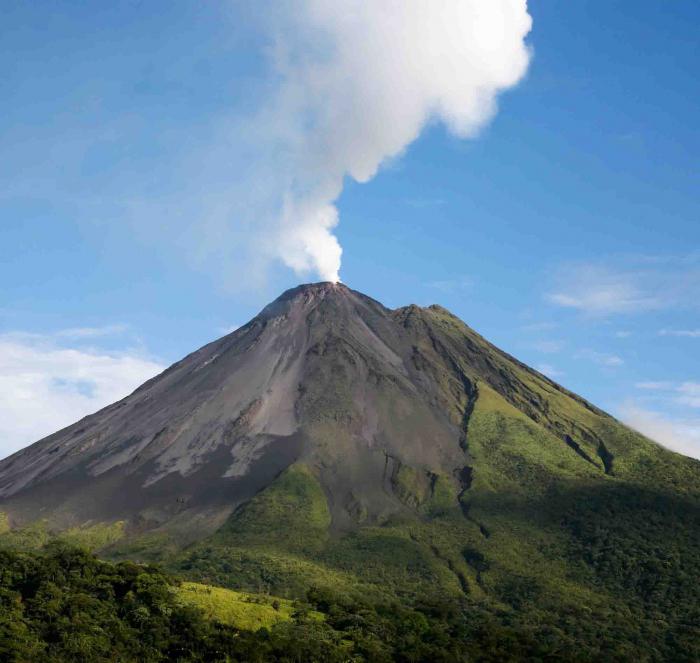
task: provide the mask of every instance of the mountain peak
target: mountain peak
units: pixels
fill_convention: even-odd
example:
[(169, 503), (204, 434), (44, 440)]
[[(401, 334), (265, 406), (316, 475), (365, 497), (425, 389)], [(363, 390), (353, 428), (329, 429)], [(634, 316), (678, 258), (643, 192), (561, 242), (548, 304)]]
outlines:
[(325, 294), (330, 293), (336, 293), (349, 290), (347, 286), (341, 282), (323, 281), (303, 284), (302, 283), (283, 292), (277, 299), (285, 299), (293, 297), (301, 293), (321, 293)]
[(315, 283), (301, 284), (285, 291), (262, 310), (260, 316), (265, 317), (275, 317), (289, 311), (291, 307), (313, 307), (328, 297), (338, 299), (349, 296), (353, 292), (345, 284), (325, 281)]
[(324, 297), (330, 295), (339, 295), (344, 292), (349, 291), (348, 287), (341, 283), (337, 283), (326, 281), (313, 283), (301, 284), (285, 291), (278, 297), (273, 302), (293, 300), (302, 297)]
[(378, 522), (405, 509), (408, 499), (393, 482), (408, 471), (421, 495), (441, 476), (455, 496), (466, 490), (477, 468), (469, 433), (473, 411), (493, 406), (535, 428), (546, 446), (557, 450), (555, 467), (573, 465), (583, 474), (612, 475), (621, 466), (616, 458), (626, 450), (613, 419), (488, 343), (442, 306), (389, 308), (341, 283), (319, 282), (288, 289), (241, 329), (194, 352), (122, 400), (0, 462), (0, 498), (7, 500), (14, 518), (21, 520), (43, 515), (66, 523), (117, 518), (165, 526), (185, 509), (198, 518), (205, 512), (223, 518), (271, 482), (285, 468), (299, 462), (312, 466), (330, 500), (334, 528), (356, 526), (358, 511), (366, 522)]

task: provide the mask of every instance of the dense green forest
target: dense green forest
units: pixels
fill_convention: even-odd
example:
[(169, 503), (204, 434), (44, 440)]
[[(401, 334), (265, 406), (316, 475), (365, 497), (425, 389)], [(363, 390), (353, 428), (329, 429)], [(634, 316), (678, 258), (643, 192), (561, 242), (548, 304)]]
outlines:
[[(700, 658), (699, 605), (687, 603), (695, 597), (695, 579), (691, 574), (678, 586), (668, 586), (669, 580), (661, 569), (649, 569), (650, 553), (640, 549), (639, 580), (634, 581), (632, 572), (623, 573), (605, 540), (606, 534), (600, 533), (589, 555), (597, 560), (591, 567), (607, 583), (613, 575), (620, 592), (628, 591), (630, 583), (641, 584), (652, 600), (658, 600), (657, 628), (645, 633), (646, 609), (630, 607), (603, 632), (599, 615), (563, 612), (557, 616), (536, 607), (536, 587), (514, 581), (505, 591), (518, 610), (495, 610), (470, 599), (407, 592), (399, 599), (389, 593), (340, 591), (310, 587), (304, 600), (295, 601), (289, 618), (256, 630), (241, 629), (217, 619), (182, 598), (177, 579), (154, 566), (102, 561), (86, 550), (54, 540), (40, 551), (24, 552), (10, 549), (0, 550), (0, 659), (4, 661), (325, 661), (426, 661), (612, 661), (645, 660), (696, 661)], [(684, 614), (684, 624), (673, 624), (674, 618)], [(279, 610), (279, 600), (271, 603)]]
[(476, 659), (501, 661), (505, 652), (535, 653), (540, 648), (524, 633), (497, 631), (457, 603), (425, 600), (402, 606), (395, 602), (375, 603), (310, 589), (306, 601), (298, 601), (292, 619), (258, 631), (244, 631), (205, 617), (201, 610), (178, 600), (177, 581), (156, 568), (125, 562), (115, 564), (101, 561), (87, 551), (61, 543), (51, 543), (41, 552), (22, 552), (7, 550), (0, 552), (0, 658), (5, 661), (357, 661), (455, 661)]

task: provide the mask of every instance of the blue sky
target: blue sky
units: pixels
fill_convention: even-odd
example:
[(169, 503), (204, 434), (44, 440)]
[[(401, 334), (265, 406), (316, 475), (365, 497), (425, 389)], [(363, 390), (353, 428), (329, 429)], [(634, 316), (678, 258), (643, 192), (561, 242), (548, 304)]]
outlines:
[[(528, 3), (533, 28), (525, 39), (532, 53), (527, 73), (498, 96), (498, 112), (468, 137), (436, 116), (397, 154), (389, 154), (376, 175), (363, 184), (348, 176), (336, 204), (340, 220), (334, 232), (343, 251), (340, 275), (345, 283), (390, 305), (442, 303), (494, 343), (669, 446), (700, 458), (700, 212), (697, 109), (700, 105), (700, 5), (692, 0), (611, 2), (541, 0)], [(319, 278), (314, 268), (294, 272), (286, 262), (271, 225), (255, 217), (268, 193), (284, 180), (277, 166), (302, 168), (298, 155), (277, 154), (259, 114), (279, 86), (280, 71), (271, 71), (270, 26), (251, 3), (126, 2), (122, 3), (7, 2), (0, 11), (0, 451), (2, 456), (122, 395), (152, 373), (247, 320), (285, 288)]]

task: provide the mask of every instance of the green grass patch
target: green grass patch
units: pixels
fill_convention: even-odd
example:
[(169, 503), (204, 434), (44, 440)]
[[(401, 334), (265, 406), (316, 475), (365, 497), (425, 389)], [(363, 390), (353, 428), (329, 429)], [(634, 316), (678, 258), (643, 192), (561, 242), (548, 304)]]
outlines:
[[(269, 628), (278, 623), (291, 620), (297, 609), (293, 601), (276, 597), (237, 591), (209, 585), (192, 582), (183, 582), (175, 591), (180, 601), (200, 608), (208, 617), (240, 629), (256, 631), (261, 628)], [(323, 619), (322, 614), (311, 611), (312, 618)]]

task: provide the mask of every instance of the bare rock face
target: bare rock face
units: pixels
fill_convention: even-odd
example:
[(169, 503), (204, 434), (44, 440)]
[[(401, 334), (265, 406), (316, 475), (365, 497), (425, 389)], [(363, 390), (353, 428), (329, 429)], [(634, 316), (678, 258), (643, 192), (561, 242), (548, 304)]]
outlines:
[(440, 476), (458, 493), (467, 489), (472, 470), (468, 436), (469, 419), (482, 387), (560, 440), (563, 449), (602, 474), (614, 472), (616, 451), (590, 423), (614, 420), (487, 343), (464, 324), (440, 307), (390, 309), (342, 284), (319, 283), (288, 290), (242, 328), (192, 353), (122, 400), (46, 438), (0, 462), (0, 507), (16, 524), (44, 517), (61, 527), (97, 520), (123, 519), (142, 529), (197, 521), (205, 531), (217, 527), (238, 506), (271, 483), (287, 466), (300, 461), (313, 468), (326, 494), (334, 528), (351, 528), (359, 522), (379, 522), (429, 496)]

